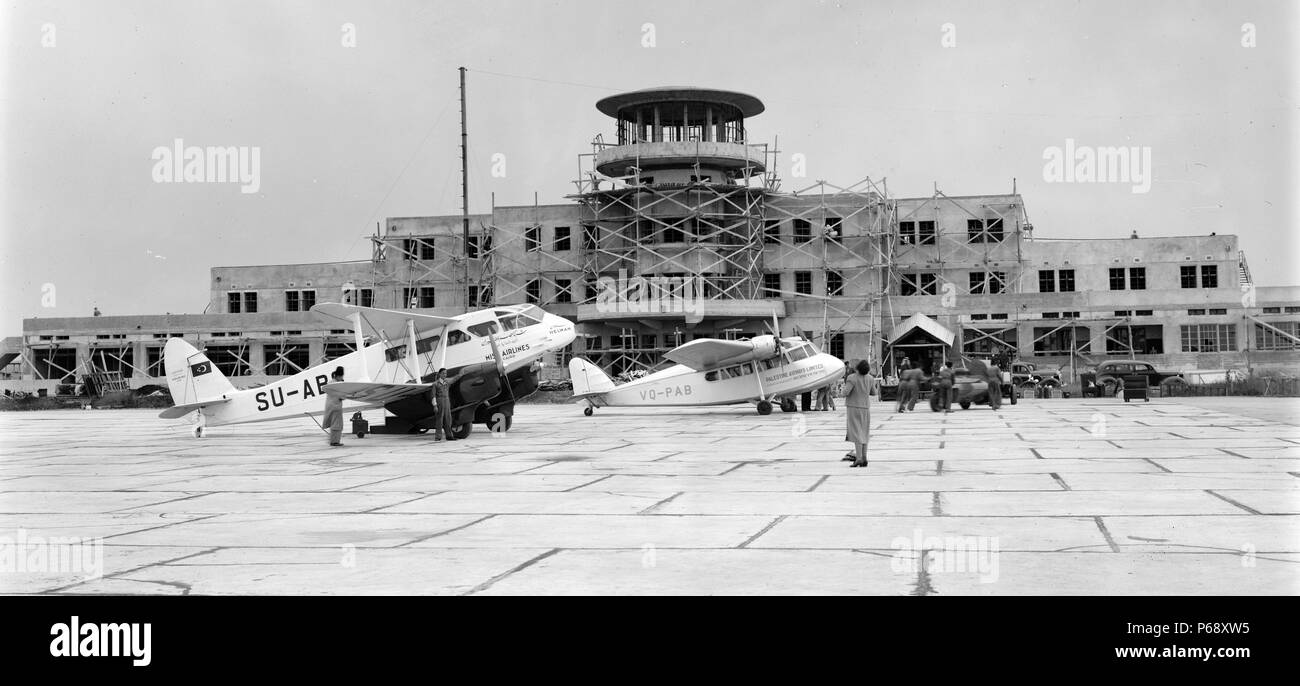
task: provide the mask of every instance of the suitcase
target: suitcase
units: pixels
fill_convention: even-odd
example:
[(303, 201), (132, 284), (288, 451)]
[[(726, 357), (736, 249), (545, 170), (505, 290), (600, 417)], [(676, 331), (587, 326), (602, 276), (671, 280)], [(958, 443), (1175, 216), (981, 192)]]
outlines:
[(1124, 385), (1122, 393), (1124, 401), (1128, 402), (1133, 399), (1142, 399), (1145, 403), (1150, 400), (1146, 377), (1136, 375), (1123, 377), (1123, 383)]

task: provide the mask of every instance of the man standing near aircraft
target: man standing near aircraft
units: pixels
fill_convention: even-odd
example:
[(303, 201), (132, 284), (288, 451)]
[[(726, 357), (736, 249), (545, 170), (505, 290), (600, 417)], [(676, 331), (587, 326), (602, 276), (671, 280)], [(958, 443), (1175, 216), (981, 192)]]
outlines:
[[(341, 439), (343, 428), (343, 414), (342, 409), (343, 399), (342, 395), (328, 395), (326, 400), (323, 426), (329, 430), (329, 445), (334, 446), (341, 446)], [(344, 378), (343, 366), (338, 366), (332, 373), (333, 382), (342, 382)]]
[(442, 441), (444, 432), (448, 441), (459, 440), (452, 434), (451, 403), (449, 391), (452, 384), (459, 376), (448, 379), (446, 369), (439, 369), (433, 382), (433, 393), (436, 406), (435, 415), (435, 441)]
[(951, 413), (950, 407), (952, 398), (954, 375), (952, 367), (945, 361), (936, 375), (938, 390), (939, 405), (945, 414)]
[(990, 408), (996, 411), (999, 409), (1001, 404), (1001, 390), (1002, 374), (1000, 368), (995, 361), (990, 360), (986, 367), (986, 377), (988, 385), (988, 395)]

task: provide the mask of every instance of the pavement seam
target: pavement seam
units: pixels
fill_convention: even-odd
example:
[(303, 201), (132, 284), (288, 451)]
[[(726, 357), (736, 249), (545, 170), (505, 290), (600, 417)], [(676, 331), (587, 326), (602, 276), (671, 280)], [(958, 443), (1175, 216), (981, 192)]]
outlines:
[(195, 557), (212, 553), (220, 550), (223, 548), (219, 546), (169, 559), (142, 565), (132, 568), (104, 575), (95, 579), (88, 579), (69, 584), (44, 591), (42, 593), (57, 593), (65, 590), (71, 588), (104, 578), (116, 579), (119, 576), (150, 568), (155, 566), (164, 565)]
[(823, 484), (831, 475), (822, 475), (816, 482), (803, 492), (812, 492)]
[(348, 491), (352, 489), (370, 486), (408, 477), (412, 475), (399, 475), (396, 476), (372, 482), (360, 484), (343, 488), (321, 491), (322, 492), (330, 492), (335, 493)]
[(501, 574), (495, 576), (462, 594), (467, 596), (482, 592), (498, 582), (508, 577), (524, 570), (545, 559), (557, 554), (563, 550), (562, 548), (553, 548), (528, 560)]
[(615, 474), (608, 474), (595, 479), (591, 481), (567, 489), (563, 489), (559, 492), (572, 492), (585, 487), (613, 477)]
[(1263, 515), (1263, 513), (1233, 499), (1216, 492), (1210, 489), (1206, 489), (1205, 492), (1228, 503), (1244, 510), (1254, 515)]
[(915, 587), (910, 595), (917, 597), (925, 597), (933, 594), (934, 590), (932, 585), (927, 567), (927, 563), (930, 549), (924, 549), (918, 552), (917, 568), (917, 578)]
[(942, 500), (940, 491), (932, 491), (931, 516), (945, 516), (942, 509)]
[(101, 537), (104, 540), (121, 536), (147, 532), (178, 525), (202, 521), (221, 516), (220, 514), (213, 514), (211, 515), (201, 516), (181, 521), (171, 522), (162, 525), (105, 536)]
[(780, 515), (770, 522), (759, 531), (736, 547), (740, 549), (746, 548), (754, 541), (768, 532), (777, 525), (786, 519), (789, 515)]
[(490, 514), (467, 523), (442, 531), (422, 537), (393, 546), (388, 546), (388, 549), (401, 548), (459, 531), (497, 516), (496, 514)]
[(1111, 549), (1111, 552), (1116, 553), (1120, 552), (1120, 548), (1116, 543), (1105, 524), (1101, 516), (1095, 516), (1093, 519)]
[(441, 491), (430, 493), (423, 493), (413, 498), (360, 511), (354, 514), (359, 514), (376, 513), (380, 510), (391, 507), (395, 507), (446, 493), (448, 491)]
[(1164, 472), (1169, 473), (1174, 473), (1174, 471), (1169, 469), (1157, 462), (1151, 458), (1141, 458), (1145, 461), (1148, 462)]
[(106, 512), (106, 514), (114, 514), (129, 511), (135, 509), (151, 507), (188, 500), (213, 494), (209, 492), (202, 492), (189, 495), (182, 497), (152, 503), (113, 510)]
[(1072, 490), (1070, 487), (1059, 474), (1055, 472), (1052, 472), (1048, 474), (1061, 486), (1063, 490), (1068, 491)]
[(665, 505), (685, 493), (685, 491), (679, 491), (645, 508), (637, 513), (639, 515), (650, 514), (661, 506)]

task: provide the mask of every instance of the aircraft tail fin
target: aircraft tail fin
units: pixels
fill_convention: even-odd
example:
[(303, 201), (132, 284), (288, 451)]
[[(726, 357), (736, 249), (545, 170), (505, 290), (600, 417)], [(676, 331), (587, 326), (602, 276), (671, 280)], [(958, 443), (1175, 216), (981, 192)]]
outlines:
[(181, 338), (174, 337), (167, 340), (164, 350), (164, 365), (173, 402), (176, 406), (196, 404), (220, 399), (236, 390), (227, 378), (209, 359), (203, 352), (198, 350)]
[(614, 381), (597, 366), (584, 358), (576, 357), (569, 361), (569, 373), (573, 388), (574, 398), (597, 395), (611, 391), (615, 388)]

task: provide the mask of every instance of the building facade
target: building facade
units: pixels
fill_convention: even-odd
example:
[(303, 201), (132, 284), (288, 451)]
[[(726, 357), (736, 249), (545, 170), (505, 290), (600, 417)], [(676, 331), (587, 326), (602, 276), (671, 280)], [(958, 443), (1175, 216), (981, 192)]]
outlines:
[[(347, 353), (352, 335), (316, 321), (309, 311), (315, 303), (332, 301), (450, 315), (493, 304), (533, 303), (578, 323), (580, 336), (571, 350), (550, 360), (549, 373), (563, 377), (567, 355), (585, 355), (615, 373), (655, 367), (669, 349), (698, 337), (743, 338), (770, 332), (774, 319), (782, 335), (803, 334), (837, 357), (882, 359), (889, 370), (902, 356), (951, 359), (1003, 355), (1066, 368), (1069, 375), (1113, 356), (1146, 360), (1162, 368), (1296, 368), (1300, 359), (1300, 287), (1256, 287), (1235, 235), (1072, 239), (1036, 235), (1018, 193), (892, 198), (884, 181), (868, 178), (844, 188), (821, 182), (786, 192), (774, 172), (774, 150), (748, 140), (746, 123), (765, 107), (751, 95), (697, 88), (658, 88), (607, 97), (596, 104), (615, 124), (607, 142), (603, 133), (579, 159), (578, 191), (561, 204), (498, 207), (470, 217), (471, 237), (464, 245), (461, 216), (391, 217), (371, 239), (372, 259), (348, 262), (211, 268), (211, 298), (206, 314), (26, 319), (21, 340), (8, 339), (0, 356), (5, 388), (53, 388), (90, 371), (120, 371), (135, 386), (162, 382), (161, 349), (168, 336), (186, 336), (239, 384), (258, 384)], [(904, 329), (920, 313), (940, 328)], [(691, 313), (671, 304), (697, 303)]]

